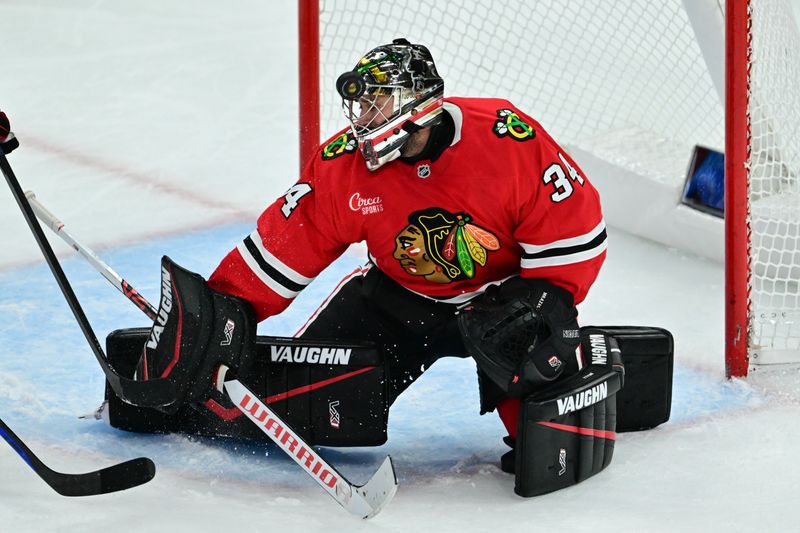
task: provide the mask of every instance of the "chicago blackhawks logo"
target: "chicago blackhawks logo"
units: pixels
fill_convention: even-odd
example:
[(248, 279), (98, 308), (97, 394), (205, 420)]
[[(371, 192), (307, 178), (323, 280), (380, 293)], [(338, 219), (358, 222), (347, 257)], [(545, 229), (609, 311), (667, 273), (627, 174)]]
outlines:
[(322, 160), (331, 160), (345, 153), (351, 153), (355, 151), (357, 147), (357, 141), (348, 130), (335, 138), (323, 147), (322, 154)]
[(508, 136), (518, 141), (524, 141), (535, 137), (535, 131), (532, 126), (526, 123), (511, 109), (501, 109), (496, 111), (499, 119), (494, 125), (494, 133), (500, 137)]
[(498, 250), (500, 246), (499, 241), (494, 234), (472, 223), (471, 215), (463, 212), (453, 213), (440, 208), (431, 208), (411, 213), (408, 218), (409, 224), (395, 237), (395, 249), (393, 256), (407, 273), (416, 276), (423, 276), (426, 280), (437, 283), (449, 283), (453, 281), (473, 278), (476, 273), (476, 265), (485, 266), (488, 258), (488, 252)]

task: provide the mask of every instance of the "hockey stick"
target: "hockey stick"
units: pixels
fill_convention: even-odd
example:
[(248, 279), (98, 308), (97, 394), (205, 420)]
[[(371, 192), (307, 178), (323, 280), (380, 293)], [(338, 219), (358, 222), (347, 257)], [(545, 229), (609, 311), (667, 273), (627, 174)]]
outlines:
[(158, 311), (127, 282), (93, 252), (76, 241), (64, 228), (64, 224), (41, 204), (37, 199), (33, 191), (26, 191), (25, 195), (37, 218), (44, 223), (55, 233), (59, 236), (71, 247), (79, 253), (100, 273), (113, 285), (146, 314), (150, 320), (156, 320)]
[(64, 496), (87, 496), (104, 494), (127, 489), (141, 485), (151, 480), (155, 474), (155, 465), (149, 458), (137, 458), (95, 471), (81, 474), (70, 474), (57, 472), (46, 466), (0, 418), (0, 434), (6, 441), (41, 478), (58, 493)]
[[(237, 379), (227, 378), (222, 386), (235, 406), (283, 450), (346, 510), (365, 519), (374, 516), (393, 498), (398, 486), (391, 457), (387, 456), (380, 467), (366, 484), (359, 486), (350, 482), (316, 453), (310, 445), (251, 391)], [(64, 230), (64, 224), (39, 202), (31, 190), (25, 194), (40, 219), (90, 262), (93, 267), (148, 316), (157, 314), (154, 307), (140, 294), (117, 274), (91, 250), (76, 240)], [(218, 370), (219, 382), (226, 375), (227, 368), (223, 366)]]
[(173, 385), (164, 379), (156, 379), (145, 382), (126, 378), (117, 373), (109, 364), (92, 328), (76, 296), (38, 222), (3, 151), (0, 149), (0, 168), (13, 195), (39, 247), (89, 345), (102, 369), (110, 385), (117, 395), (125, 401), (143, 406), (156, 407), (166, 405), (174, 401), (175, 394)]
[[(393, 498), (398, 485), (391, 457), (387, 456), (379, 468), (366, 484), (359, 486), (350, 482), (333, 467), (323, 459), (286, 423), (251, 391), (236, 379), (226, 379), (224, 383), (224, 388), (231, 400), (253, 423), (282, 449), (328, 493), (349, 512), (362, 518), (372, 518)], [(219, 372), (224, 372), (227, 368), (221, 367)]]

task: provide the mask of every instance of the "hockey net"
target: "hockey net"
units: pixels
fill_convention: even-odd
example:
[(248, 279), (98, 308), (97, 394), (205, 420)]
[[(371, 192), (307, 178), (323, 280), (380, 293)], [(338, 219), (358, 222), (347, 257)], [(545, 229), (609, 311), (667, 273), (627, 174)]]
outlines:
[[(398, 0), (391, 2), (359, 2), (355, 0), (319, 0), (320, 138), (327, 138), (344, 126), (339, 99), (332, 87), (339, 74), (352, 68), (362, 52), (401, 36), (427, 45), (434, 55), (448, 95), (504, 97), (539, 120), (572, 154), (591, 176), (625, 176), (616, 186), (627, 189), (629, 183), (651, 183), (641, 193), (659, 197), (673, 208), (678, 202), (695, 145), (725, 150), (724, 6), (716, 0), (631, 0), (584, 0), (521, 2), (517, 0), (468, 1)], [(800, 361), (800, 294), (798, 290), (798, 209), (800, 198), (796, 171), (800, 168), (797, 31), (786, 0), (751, 0), (752, 28), (751, 52), (750, 167), (751, 258), (748, 275), (750, 362)], [(684, 229), (676, 231), (666, 217), (663, 233), (678, 233), (691, 251), (710, 247), (691, 240)], [(630, 226), (630, 203), (644, 204), (640, 200), (619, 206), (619, 225)], [(703, 221), (719, 229), (716, 241), (722, 259), (722, 222)]]
[(798, 285), (800, 278), (800, 183), (797, 178), (800, 167), (800, 94), (797, 89), (800, 79), (800, 39), (788, 4), (777, 0), (751, 0), (750, 19), (751, 27), (749, 111), (750, 125), (749, 159), (750, 256), (751, 260), (750, 361), (757, 364), (767, 364), (796, 361), (800, 352), (800, 291)]

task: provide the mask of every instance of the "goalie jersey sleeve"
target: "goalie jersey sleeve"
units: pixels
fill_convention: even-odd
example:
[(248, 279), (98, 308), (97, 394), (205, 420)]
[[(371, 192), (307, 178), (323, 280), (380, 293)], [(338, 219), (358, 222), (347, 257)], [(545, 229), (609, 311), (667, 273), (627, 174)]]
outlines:
[(343, 253), (349, 244), (338, 238), (334, 214), (329, 208), (330, 197), (321, 181), (310, 178), (302, 178), (266, 209), (258, 219), (256, 229), (225, 257), (209, 279), (209, 283), (214, 289), (245, 298), (253, 307), (259, 321), (282, 312), (300, 291), (304, 288), (327, 266)]
[[(522, 277), (541, 278), (563, 287), (572, 292), (576, 305), (583, 300), (598, 274), (606, 256), (606, 229), (597, 192), (571, 157), (539, 126), (538, 142), (532, 143), (534, 162), (530, 167), (538, 174), (520, 183), (520, 217), (514, 232), (515, 239), (522, 249), (520, 264)], [(534, 120), (521, 113), (519, 114), (538, 126)]]

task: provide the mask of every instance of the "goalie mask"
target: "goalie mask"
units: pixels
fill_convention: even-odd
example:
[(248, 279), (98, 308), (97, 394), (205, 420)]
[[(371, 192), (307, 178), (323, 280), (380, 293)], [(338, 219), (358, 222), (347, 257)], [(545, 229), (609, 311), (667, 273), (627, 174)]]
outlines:
[(379, 46), (366, 54), (358, 63), (354, 69), (341, 75), (336, 82), (337, 91), (342, 98), (342, 107), (356, 138), (369, 170), (375, 170), (384, 164), (399, 157), (401, 148), (410, 134), (419, 129), (433, 125), (441, 119), (444, 81), (439, 76), (430, 53), (425, 46), (410, 43), (404, 39), (396, 39), (390, 44)]

